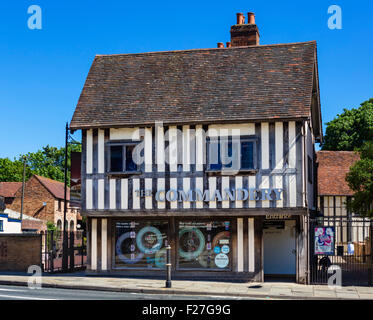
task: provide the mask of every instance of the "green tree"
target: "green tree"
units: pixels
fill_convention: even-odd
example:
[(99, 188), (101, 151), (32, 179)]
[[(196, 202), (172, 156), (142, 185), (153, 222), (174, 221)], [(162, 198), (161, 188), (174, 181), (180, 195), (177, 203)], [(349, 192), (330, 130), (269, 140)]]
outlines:
[[(7, 158), (0, 158), (0, 181), (22, 181), (23, 171), (23, 159), (26, 155), (26, 180), (30, 178), (31, 175), (35, 174), (59, 181), (64, 182), (65, 152), (65, 147), (58, 148), (47, 145), (36, 152), (30, 152), (25, 155), (20, 155), (17, 159), (11, 160)], [(70, 178), (70, 169), (71, 165), (70, 156), (70, 151), (81, 152), (81, 145), (77, 144), (68, 144), (68, 160), (67, 164), (68, 170), (67, 175), (69, 184)]]
[(356, 162), (350, 167), (350, 171), (346, 176), (346, 180), (350, 188), (354, 191), (354, 195), (352, 200), (349, 206), (350, 210), (363, 216), (373, 216), (373, 140), (364, 143), (360, 150), (360, 160)]
[(354, 108), (350, 110), (344, 109), (343, 113), (338, 115), (331, 121), (327, 123), (322, 150), (331, 150), (338, 151), (342, 150), (349, 151), (357, 150), (358, 148), (362, 147), (365, 142), (373, 140), (373, 98), (372, 98), (362, 103), (360, 107), (356, 109)]
[[(8, 158), (0, 158), (0, 181), (5, 182), (21, 182), (23, 177), (23, 160), (15, 160), (13, 161)], [(29, 179), (32, 174), (32, 172), (30, 168), (26, 167), (26, 179)]]

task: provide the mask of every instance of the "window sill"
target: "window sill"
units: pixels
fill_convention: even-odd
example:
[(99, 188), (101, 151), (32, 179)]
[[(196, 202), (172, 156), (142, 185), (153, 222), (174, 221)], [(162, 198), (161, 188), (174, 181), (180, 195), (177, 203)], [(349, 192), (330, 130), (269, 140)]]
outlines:
[(139, 175), (143, 172), (139, 171), (126, 171), (124, 172), (107, 172), (107, 176), (112, 177), (126, 177), (134, 175)]
[(206, 170), (205, 172), (209, 175), (234, 175), (245, 174), (254, 175), (259, 171), (256, 169), (249, 169), (231, 170), (226, 169), (224, 170)]

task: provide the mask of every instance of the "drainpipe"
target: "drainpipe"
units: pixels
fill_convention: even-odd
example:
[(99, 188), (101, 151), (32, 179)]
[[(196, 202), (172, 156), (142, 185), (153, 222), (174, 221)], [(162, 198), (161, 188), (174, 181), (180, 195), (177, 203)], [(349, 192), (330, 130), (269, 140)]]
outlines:
[(310, 269), (309, 264), (309, 218), (310, 212), (308, 207), (307, 190), (307, 184), (308, 178), (306, 178), (307, 174), (308, 159), (307, 155), (306, 142), (306, 132), (307, 134), (306, 128), (307, 122), (303, 120), (301, 132), (302, 136), (302, 150), (303, 168), (303, 172), (302, 176), (303, 182), (303, 189), (302, 193), (303, 197), (303, 204), (307, 209), (307, 216), (302, 219), (302, 226), (304, 238), (303, 240), (303, 244), (305, 240), (305, 246), (307, 251), (306, 258), (306, 271), (305, 269), (307, 283), (309, 284)]
[(307, 122), (305, 121), (304, 120), (302, 128), (303, 144), (303, 170), (304, 172), (303, 177), (303, 181), (304, 185), (303, 186), (304, 204), (307, 208), (307, 215), (304, 222), (304, 231), (306, 235), (306, 247), (307, 251), (306, 264), (306, 277), (307, 284), (310, 284), (310, 236), (309, 232), (310, 226), (310, 211), (308, 207), (307, 191), (307, 185), (308, 177), (306, 180), (308, 162), (306, 144), (306, 138), (307, 134), (306, 128)]

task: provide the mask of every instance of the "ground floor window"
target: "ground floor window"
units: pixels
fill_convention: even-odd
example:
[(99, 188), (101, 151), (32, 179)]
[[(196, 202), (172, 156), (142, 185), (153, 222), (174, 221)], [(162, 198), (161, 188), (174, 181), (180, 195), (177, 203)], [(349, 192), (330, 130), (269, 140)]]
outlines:
[(178, 221), (177, 257), (178, 267), (180, 269), (206, 269), (229, 270), (231, 269), (231, 225), (230, 221)]
[(124, 221), (116, 222), (115, 229), (115, 263), (116, 267), (156, 268), (160, 269), (165, 267), (166, 250), (168, 231), (168, 221), (156, 221)]

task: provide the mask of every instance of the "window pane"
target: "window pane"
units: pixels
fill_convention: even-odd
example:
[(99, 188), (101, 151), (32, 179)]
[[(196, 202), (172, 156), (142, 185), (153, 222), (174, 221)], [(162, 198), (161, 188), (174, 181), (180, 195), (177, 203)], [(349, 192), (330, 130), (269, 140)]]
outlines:
[(242, 142), (241, 143), (241, 169), (254, 169), (253, 149), (254, 142), (244, 141)]
[(123, 171), (123, 163), (122, 146), (111, 146), (111, 160), (110, 158), (111, 164), (111, 172), (119, 172)]
[(153, 268), (165, 268), (166, 258), (166, 252), (168, 228), (168, 221), (121, 221), (116, 223), (115, 236), (115, 267), (122, 267)]
[(208, 149), (209, 155), (209, 166), (210, 170), (221, 170), (222, 164), (221, 166), (220, 151), (220, 143), (219, 145), (218, 141), (210, 141), (209, 146), (209, 151)]
[[(221, 161), (225, 168), (232, 168), (232, 143), (230, 140), (227, 144), (227, 142), (221, 142), (220, 146), (223, 146), (221, 145), (225, 144), (225, 146), (220, 148), (222, 154), (220, 154), (220, 158), (224, 159), (224, 161)], [(229, 150), (226, 150), (227, 149)]]
[(126, 171), (137, 171), (137, 166), (135, 162), (133, 160), (133, 151), (135, 147), (134, 145), (130, 146), (126, 146)]
[(206, 222), (190, 221), (179, 221), (179, 233), (177, 258), (180, 269), (204, 269), (229, 270), (231, 266), (230, 221), (210, 221)]

